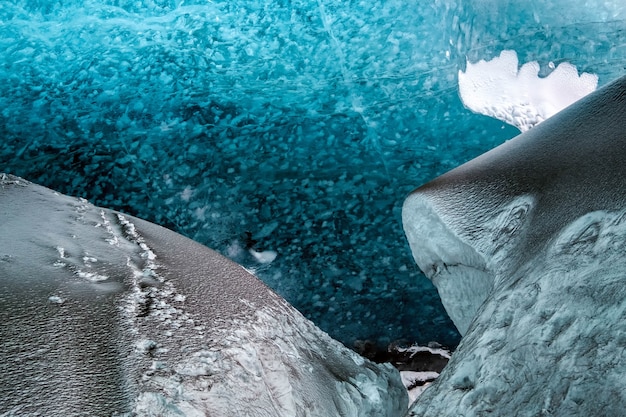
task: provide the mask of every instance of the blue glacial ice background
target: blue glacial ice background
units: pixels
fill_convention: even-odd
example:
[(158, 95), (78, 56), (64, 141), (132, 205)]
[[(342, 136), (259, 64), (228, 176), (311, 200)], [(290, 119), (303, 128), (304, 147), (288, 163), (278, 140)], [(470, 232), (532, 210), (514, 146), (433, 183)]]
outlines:
[[(416, 2), (393, 0), (344, 1), (164, 0), (4, 0), (0, 6), (0, 169), (63, 192), (164, 225), (215, 249), (246, 266), (329, 334), (351, 347), (358, 340), (370, 340), (382, 347), (395, 340), (423, 343), (434, 341), (453, 347), (460, 340), (433, 287), (415, 265), (401, 227), (401, 204), (410, 190), (518, 134), (514, 128), (464, 109), (458, 95), (457, 74), (467, 60), (490, 59), (504, 49), (516, 50), (522, 63), (536, 59), (547, 76), (553, 63), (570, 62), (580, 70), (598, 74), (600, 86), (624, 73), (626, 62), (626, 8), (621, 1), (487, 1), (439, 0)], [(277, 252), (273, 262), (260, 263), (249, 250)]]

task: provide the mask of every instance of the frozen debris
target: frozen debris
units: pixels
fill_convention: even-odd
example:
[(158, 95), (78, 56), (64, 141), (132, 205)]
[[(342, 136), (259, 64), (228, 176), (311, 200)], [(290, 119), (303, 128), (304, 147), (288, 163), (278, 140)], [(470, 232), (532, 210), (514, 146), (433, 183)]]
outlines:
[(60, 258), (66, 258), (66, 256), (65, 249), (62, 247), (61, 246), (57, 246), (56, 249), (58, 253)]
[(92, 272), (86, 272), (78, 269), (76, 273), (78, 277), (85, 279), (88, 281), (95, 283), (97, 282), (101, 282), (109, 279), (108, 275), (104, 275)]
[(64, 299), (59, 296), (50, 296), (48, 299), (49, 302), (55, 304), (63, 304), (65, 301), (65, 299)]
[(253, 249), (249, 249), (250, 254), (260, 263), (264, 264), (268, 264), (272, 262), (276, 259), (277, 255), (277, 252), (271, 250), (261, 251), (256, 251)]
[(140, 353), (148, 353), (152, 351), (157, 348), (157, 344), (155, 341), (147, 339), (144, 339), (137, 341), (135, 345), (135, 351), (136, 351)]
[(421, 346), (415, 345), (407, 348), (398, 347), (394, 349), (400, 353), (406, 353), (413, 357), (420, 354), (426, 353), (432, 355), (439, 356), (443, 358), (450, 359), (451, 355), (450, 351), (442, 347), (438, 346), (434, 347), (428, 346)]
[(0, 173), (0, 186), (11, 185), (23, 186), (24, 187), (26, 186), (31, 183), (23, 179), (10, 174), (2, 173)]
[(598, 82), (598, 75), (587, 73), (578, 74), (576, 67), (566, 62), (561, 63), (546, 77), (539, 77), (540, 65), (536, 62), (527, 62), (518, 69), (518, 59), (516, 51), (504, 50), (499, 56), (489, 61), (481, 60), (476, 63), (467, 62), (466, 72), (459, 71), (458, 76), (459, 92), (464, 105), (474, 112), (496, 118), (518, 128), (522, 132), (528, 130), (596, 89)]
[(409, 404), (412, 404), (423, 392), (439, 375), (439, 373), (430, 371), (417, 372), (413, 371), (401, 371), (400, 373), (402, 382), (407, 390), (409, 397)]

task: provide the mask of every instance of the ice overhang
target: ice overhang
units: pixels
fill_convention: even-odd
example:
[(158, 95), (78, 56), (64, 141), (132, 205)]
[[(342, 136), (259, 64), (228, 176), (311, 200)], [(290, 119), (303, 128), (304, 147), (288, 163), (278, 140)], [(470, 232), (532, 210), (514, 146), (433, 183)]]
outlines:
[(484, 257), (460, 238), (458, 234), (443, 221), (427, 196), (415, 191), (405, 200), (402, 213), (403, 225), (413, 256), (418, 266), (437, 288), (443, 304), (454, 324), (462, 335), (466, 333), (473, 318), (493, 287), (494, 277), (489, 271)]

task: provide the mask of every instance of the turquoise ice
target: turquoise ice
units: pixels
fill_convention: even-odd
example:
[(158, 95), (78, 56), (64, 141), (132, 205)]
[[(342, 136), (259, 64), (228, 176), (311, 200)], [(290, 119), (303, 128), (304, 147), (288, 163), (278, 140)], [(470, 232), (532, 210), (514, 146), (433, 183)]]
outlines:
[(457, 75), (467, 60), (491, 59), (505, 49), (517, 51), (520, 62), (539, 61), (542, 76), (551, 71), (551, 63), (569, 62), (582, 71), (598, 74), (600, 86), (623, 73), (626, 50), (625, 11), (621, 2), (585, 1), (586, 8), (569, 2), (460, 1), (442, 0), (428, 2), (380, 1), (151, 1), (95, 0), (87, 1), (5, 0), (0, 5), (0, 160), (1, 169), (66, 193), (165, 225), (225, 254), (245, 265), (331, 335), (351, 346), (356, 339), (370, 339), (383, 346), (396, 339), (456, 345), (459, 337), (444, 311), (434, 288), (415, 266), (401, 228), (401, 203), (410, 190), (514, 136), (517, 130), (464, 109), (458, 96)]

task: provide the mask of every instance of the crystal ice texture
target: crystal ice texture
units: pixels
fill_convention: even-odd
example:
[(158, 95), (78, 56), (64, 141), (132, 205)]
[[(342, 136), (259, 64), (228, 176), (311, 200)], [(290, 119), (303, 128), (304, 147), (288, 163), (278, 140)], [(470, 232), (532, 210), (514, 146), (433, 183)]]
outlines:
[(625, 10), (622, 1), (589, 0), (577, 8), (567, 1), (440, 0), (410, 4), (402, 0), (338, 1), (176, 0), (3, 0), (0, 4), (0, 164), (4, 170), (70, 195), (85, 197), (96, 204), (134, 214), (170, 228), (234, 258), (252, 271), (320, 326), (351, 347), (355, 339), (370, 339), (383, 346), (396, 339), (455, 344), (459, 339), (441, 306), (435, 290), (414, 265), (400, 225), (402, 199), (414, 188), (516, 135), (516, 129), (466, 110), (458, 98), (457, 75), (465, 61), (489, 60), (505, 49), (517, 51), (520, 62), (538, 61), (542, 69), (566, 60), (583, 72), (598, 73), (600, 86), (621, 73), (626, 52)]
[(528, 62), (518, 68), (518, 59), (516, 51), (501, 51), (500, 56), (488, 61), (482, 60), (476, 63), (467, 62), (465, 71), (458, 71), (459, 92), (464, 105), (472, 111), (499, 119), (518, 128), (523, 132), (538, 124), (596, 89), (599, 77), (595, 74), (583, 73), (579, 76), (576, 67), (566, 62), (561, 63), (546, 77), (538, 77), (540, 67), (538, 62)]
[(241, 416), (398, 416), (407, 411), (407, 394), (397, 370), (390, 365), (375, 365), (332, 339), (243, 268), (206, 247), (152, 223), (94, 206), (84, 200), (68, 197), (10, 175), (0, 174), (0, 352), (0, 415), (34, 415)]
[(403, 224), (416, 261), (437, 287), (446, 308), (464, 337), (447, 367), (411, 408), (411, 416), (505, 415), (528, 416), (621, 416), (626, 405), (626, 364), (624, 360), (626, 296), (624, 273), (626, 269), (626, 181), (626, 80), (626, 76), (598, 90), (530, 130), (415, 190), (404, 203)]

